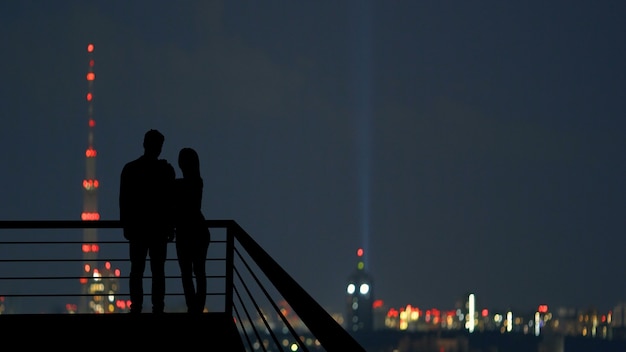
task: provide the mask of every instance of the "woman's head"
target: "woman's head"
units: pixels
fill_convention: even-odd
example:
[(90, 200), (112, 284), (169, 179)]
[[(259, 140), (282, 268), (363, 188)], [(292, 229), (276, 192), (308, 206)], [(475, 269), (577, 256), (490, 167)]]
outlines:
[(184, 148), (179, 151), (178, 164), (182, 172), (184, 177), (200, 177), (199, 157), (197, 153), (194, 149), (190, 148)]

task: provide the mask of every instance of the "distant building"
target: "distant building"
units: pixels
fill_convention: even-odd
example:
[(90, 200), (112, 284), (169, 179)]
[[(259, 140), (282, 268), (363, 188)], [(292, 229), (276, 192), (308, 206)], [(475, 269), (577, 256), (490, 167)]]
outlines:
[(357, 251), (357, 266), (355, 271), (349, 276), (346, 288), (346, 318), (344, 322), (346, 330), (351, 332), (368, 331), (372, 331), (374, 326), (373, 311), (374, 296), (372, 279), (365, 269), (364, 258), (364, 251), (360, 247)]
[(626, 339), (626, 303), (620, 302), (615, 306), (611, 316), (612, 329), (611, 332), (613, 337), (622, 339)]

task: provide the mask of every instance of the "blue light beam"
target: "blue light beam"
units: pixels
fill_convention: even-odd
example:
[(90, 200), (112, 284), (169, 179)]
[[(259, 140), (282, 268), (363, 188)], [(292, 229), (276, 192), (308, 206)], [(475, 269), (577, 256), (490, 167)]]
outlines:
[(364, 252), (364, 260), (365, 268), (368, 268), (370, 228), (370, 220), (371, 198), (370, 194), (371, 170), (371, 159), (372, 139), (371, 135), (372, 123), (372, 40), (371, 1), (358, 1), (350, 21), (351, 38), (351, 63), (353, 83), (353, 100), (355, 115), (358, 171), (360, 229), (362, 245)]

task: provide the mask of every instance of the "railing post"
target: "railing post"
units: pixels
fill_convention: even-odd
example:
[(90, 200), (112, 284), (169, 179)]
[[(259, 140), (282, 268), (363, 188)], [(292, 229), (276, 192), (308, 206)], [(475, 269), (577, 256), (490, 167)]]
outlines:
[(234, 290), (233, 286), (234, 266), (234, 240), (236, 228), (230, 224), (227, 226), (226, 237), (226, 256), (225, 289), (225, 312), (228, 314), (233, 315), (233, 300)]

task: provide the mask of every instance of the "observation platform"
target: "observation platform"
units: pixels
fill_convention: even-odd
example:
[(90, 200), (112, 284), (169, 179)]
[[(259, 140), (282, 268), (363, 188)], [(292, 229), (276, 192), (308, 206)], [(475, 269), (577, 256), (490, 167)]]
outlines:
[(90, 350), (95, 351), (114, 350), (122, 347), (155, 350), (170, 349), (175, 350), (191, 348), (195, 349), (222, 350), (236, 352), (245, 351), (241, 336), (231, 315), (219, 312), (213, 312), (200, 314), (174, 313), (153, 314), (149, 313), (136, 314), (124, 313), (98, 314), (10, 314), (0, 315), (0, 330), (5, 338), (5, 342), (9, 341), (9, 336), (20, 338), (13, 340), (13, 346), (25, 350), (40, 350), (44, 351), (60, 349), (67, 351), (81, 351)]
[[(129, 259), (113, 253), (127, 253), (127, 241), (119, 239), (122, 223), (117, 220), (83, 221), (61, 220), (18, 221), (0, 221), (0, 265), (0, 295), (11, 314), (0, 314), (0, 330), (7, 341), (14, 341), (11, 345), (30, 350), (60, 348), (67, 351), (94, 350), (110, 351), (122, 347), (155, 350), (184, 347), (235, 352), (250, 350), (321, 350), (332, 352), (366, 352), (357, 340), (336, 321), (243, 229), (234, 220), (206, 220), (206, 226), (211, 229), (211, 241), (206, 260), (211, 262), (206, 277), (209, 288), (205, 309), (209, 312), (196, 315), (180, 312), (130, 314), (124, 311), (130, 294), (125, 284), (130, 277), (119, 274), (129, 272)], [(52, 313), (30, 314), (26, 311), (20, 313), (19, 306), (28, 307), (28, 302), (62, 298), (70, 301), (79, 298), (88, 300), (99, 311), (113, 312), (104, 314), (88, 313)], [(165, 297), (183, 296), (178, 270), (173, 257), (166, 260), (166, 280), (173, 280)], [(82, 245), (86, 242), (99, 245), (98, 258), (68, 257), (64, 247)], [(106, 270), (77, 276), (70, 274), (86, 261), (89, 269), (102, 265)], [(100, 229), (97, 241), (84, 239), (85, 230)], [(80, 282), (88, 290), (74, 291), (72, 283)], [(114, 263), (119, 270), (108, 272), (107, 264)]]

